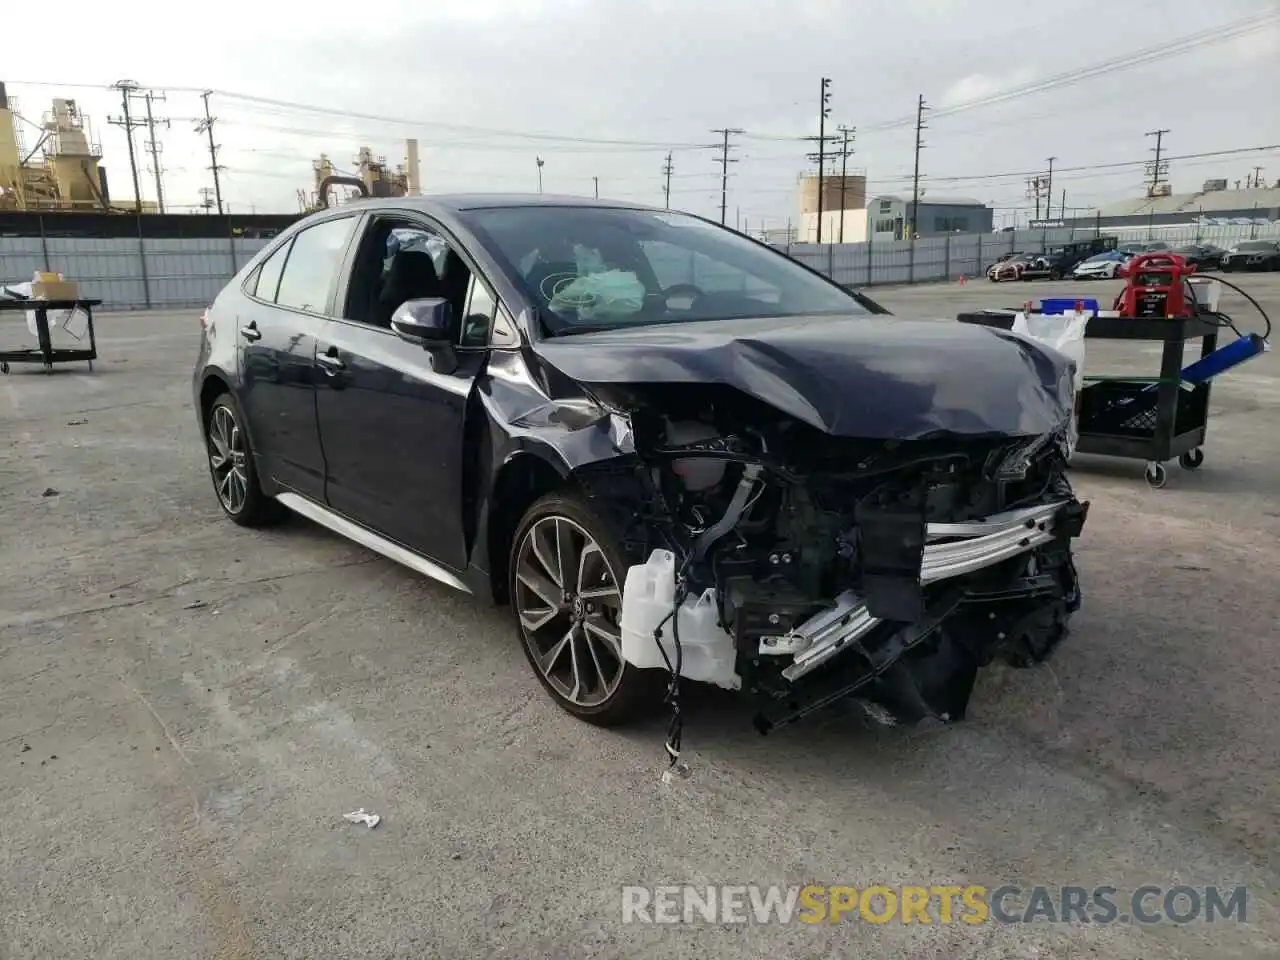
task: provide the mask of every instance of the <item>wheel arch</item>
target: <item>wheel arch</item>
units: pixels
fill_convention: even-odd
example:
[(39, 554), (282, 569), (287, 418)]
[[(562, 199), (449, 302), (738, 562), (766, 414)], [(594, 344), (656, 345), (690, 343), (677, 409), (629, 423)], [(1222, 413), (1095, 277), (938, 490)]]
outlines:
[(504, 605), (509, 602), (507, 568), (514, 537), (521, 520), (530, 506), (543, 496), (572, 485), (572, 470), (553, 450), (538, 447), (518, 449), (506, 457), (495, 473), (488, 500), (488, 513), (484, 543), (486, 547), (490, 586), (495, 604)]

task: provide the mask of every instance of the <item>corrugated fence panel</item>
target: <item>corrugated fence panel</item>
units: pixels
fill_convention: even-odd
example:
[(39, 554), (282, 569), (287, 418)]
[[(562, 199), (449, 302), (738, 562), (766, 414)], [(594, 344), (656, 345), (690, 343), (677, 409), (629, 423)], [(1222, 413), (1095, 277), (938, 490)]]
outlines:
[[(0, 237), (0, 282), (28, 281), (35, 270), (50, 269), (78, 282), (87, 297), (103, 300), (103, 309), (194, 308), (205, 306), (240, 268), (272, 241), (264, 239), (100, 239), (21, 237)], [(899, 241), (831, 245), (797, 244), (778, 248), (841, 284), (854, 287), (979, 277), (1000, 255), (1015, 252), (1040, 252), (1055, 245), (1094, 238), (1094, 228), (1043, 228), (986, 234), (961, 234), (924, 238), (915, 242)], [(1185, 225), (1170, 227), (1103, 227), (1102, 234), (1116, 236), (1120, 243), (1163, 240), (1171, 245), (1208, 242), (1225, 248), (1247, 239), (1280, 240), (1280, 223), (1263, 224)], [(656, 248), (646, 251), (665, 286), (689, 282), (707, 290), (743, 290), (742, 274), (717, 268), (710, 260)]]
[(18, 238), (2, 237), (0, 241), (0, 283), (13, 283), (29, 281), (35, 272), (44, 269), (44, 257), (40, 238), (16, 237)]

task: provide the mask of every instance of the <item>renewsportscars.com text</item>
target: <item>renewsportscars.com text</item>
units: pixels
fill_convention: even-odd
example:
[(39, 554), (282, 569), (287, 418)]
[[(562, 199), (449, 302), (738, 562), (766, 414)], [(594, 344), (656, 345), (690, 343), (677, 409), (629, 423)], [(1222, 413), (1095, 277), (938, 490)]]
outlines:
[(1084, 924), (1139, 924), (1246, 921), (1247, 891), (1243, 888), (1144, 885), (1125, 892), (1108, 885), (1086, 886), (876, 885), (862, 887), (812, 884), (804, 886), (712, 885), (627, 886), (622, 889), (622, 918), (624, 923), (674, 924), (691, 923), (738, 924), (829, 924), (845, 922), (921, 924), (1011, 924), (1037, 922)]

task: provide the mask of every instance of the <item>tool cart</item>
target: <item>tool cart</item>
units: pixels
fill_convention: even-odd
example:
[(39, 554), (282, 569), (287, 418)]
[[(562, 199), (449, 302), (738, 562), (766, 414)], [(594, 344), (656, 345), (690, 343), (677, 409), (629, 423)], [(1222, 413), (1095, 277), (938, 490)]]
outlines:
[[(1185, 469), (1195, 469), (1203, 463), (1211, 382), (1185, 383), (1182, 366), (1185, 343), (1202, 339), (1202, 359), (1216, 351), (1220, 326), (1202, 318), (1126, 318), (1095, 315), (1089, 319), (1085, 334), (1086, 340), (1114, 340), (1163, 342), (1160, 376), (1087, 376), (1079, 398), (1078, 423), (1079, 438), (1075, 449), (1080, 452), (1143, 460), (1147, 463), (1146, 478), (1153, 487), (1162, 487), (1167, 479), (1165, 463), (1176, 458)], [(1011, 329), (1017, 310), (997, 310), (960, 314), (958, 321)]]
[[(0, 324), (4, 324), (11, 318), (24, 321), (27, 313), (34, 313), (38, 346), (0, 351), (0, 373), (9, 374), (11, 362), (42, 363), (46, 372), (51, 372), (53, 363), (87, 361), (91, 370), (93, 360), (97, 359), (96, 342), (92, 309), (103, 301), (95, 299), (16, 299), (0, 298)], [(50, 324), (50, 313), (61, 313), (70, 318), (77, 309), (85, 316), (86, 334), (82, 346), (55, 348), (52, 343)]]

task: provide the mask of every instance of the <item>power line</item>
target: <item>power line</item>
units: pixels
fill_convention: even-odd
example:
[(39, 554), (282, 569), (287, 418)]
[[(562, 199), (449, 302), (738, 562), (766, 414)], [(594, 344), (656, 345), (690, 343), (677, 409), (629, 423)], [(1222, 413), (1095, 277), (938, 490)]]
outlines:
[(669, 209), (670, 205), (671, 185), (671, 181), (673, 173), (673, 164), (672, 153), (668, 152), (665, 163), (663, 167), (663, 173), (665, 177), (664, 194), (664, 206)]
[(804, 139), (812, 141), (816, 140), (818, 146), (817, 153), (809, 155), (809, 159), (816, 159), (818, 165), (817, 182), (817, 211), (816, 242), (822, 244), (825, 183), (825, 149), (827, 142), (835, 140), (825, 135), (825, 121), (830, 115), (830, 78), (825, 77), (821, 79), (821, 88), (819, 122), (819, 131), (817, 136)]
[(737, 158), (729, 158), (730, 144), (729, 139), (731, 135), (738, 135), (742, 133), (741, 129), (725, 127), (713, 130), (710, 132), (721, 134), (723, 139), (721, 156), (713, 161), (722, 165), (721, 178), (721, 224), (725, 226), (727, 211), (727, 188), (729, 164), (738, 162)]
[(840, 148), (841, 172), (840, 193), (840, 219), (838, 243), (844, 243), (844, 228), (846, 216), (847, 163), (848, 158), (852, 152), (852, 144), (856, 128), (839, 125), (838, 129), (842, 136), (842, 140)]
[(910, 227), (910, 236), (914, 239), (917, 230), (920, 170), (920, 154), (925, 145), (922, 138), (923, 132), (927, 127), (924, 121), (924, 113), (928, 108), (922, 93), (918, 98), (914, 158), (914, 169), (912, 177), (913, 189), (913, 194)]
[(1057, 157), (1053, 156), (1047, 158), (1048, 166), (1046, 189), (1047, 202), (1046, 211), (1046, 219), (1052, 219), (1053, 180), (1053, 164)]

